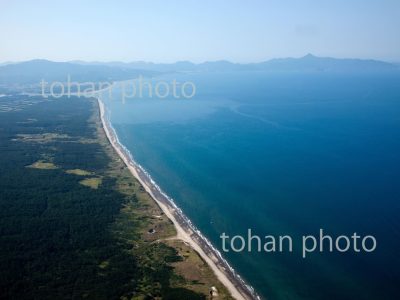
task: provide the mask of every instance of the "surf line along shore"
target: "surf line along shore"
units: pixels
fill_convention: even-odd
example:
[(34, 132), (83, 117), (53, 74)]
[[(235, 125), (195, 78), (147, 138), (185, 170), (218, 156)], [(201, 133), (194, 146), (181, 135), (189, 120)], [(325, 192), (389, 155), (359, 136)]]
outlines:
[(129, 152), (119, 141), (117, 136), (106, 115), (105, 106), (99, 97), (97, 97), (102, 125), (108, 140), (114, 149), (133, 175), (140, 183), (146, 191), (154, 200), (159, 206), (164, 213), (173, 223), (177, 232), (177, 238), (189, 244), (201, 257), (209, 266), (215, 274), (218, 279), (228, 290), (234, 299), (241, 300), (256, 300), (260, 299), (252, 287), (246, 284), (242, 278), (238, 275), (222, 256), (200, 232), (195, 228), (191, 222), (157, 185), (143, 168), (133, 160)]

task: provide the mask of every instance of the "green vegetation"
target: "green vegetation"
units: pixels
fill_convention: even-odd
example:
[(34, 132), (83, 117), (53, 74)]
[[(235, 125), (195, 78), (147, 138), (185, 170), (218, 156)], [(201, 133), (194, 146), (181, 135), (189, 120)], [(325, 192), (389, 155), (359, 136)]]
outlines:
[(98, 189), (98, 188), (101, 184), (102, 183), (102, 179), (97, 177), (93, 177), (91, 178), (87, 178), (80, 181), (78, 182), (81, 184), (85, 186), (89, 187), (93, 189)]
[(27, 168), (44, 169), (57, 169), (57, 166), (50, 162), (45, 162), (41, 160), (38, 161), (32, 164), (27, 166)]
[(92, 173), (81, 169), (74, 169), (70, 170), (66, 170), (66, 173), (69, 174), (74, 174), (79, 176), (83, 176), (92, 175)]
[[(17, 134), (16, 136), (16, 140), (24, 141), (27, 142), (31, 142), (46, 143), (54, 141), (58, 139), (62, 140), (66, 140), (71, 138), (67, 135), (54, 133), (43, 133), (41, 134)], [(25, 123), (29, 124), (29, 120)]]
[[(106, 139), (99, 120), (97, 105), (93, 100), (73, 99), (44, 100), (32, 97), (24, 101), (32, 104), (1, 113), (0, 128), (0, 299), (185, 299), (206, 299), (210, 286), (216, 286), (219, 292), (219, 299), (229, 299), (227, 292), (196, 253), (179, 241), (170, 240), (176, 233), (173, 225), (130, 173)], [(7, 102), (10, 108), (14, 104)]]

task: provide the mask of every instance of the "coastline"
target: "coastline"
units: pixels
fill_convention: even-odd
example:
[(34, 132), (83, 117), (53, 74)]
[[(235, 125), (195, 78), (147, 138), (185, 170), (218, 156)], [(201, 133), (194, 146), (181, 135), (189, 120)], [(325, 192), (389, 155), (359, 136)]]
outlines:
[(165, 214), (173, 223), (177, 232), (177, 239), (181, 240), (186, 243), (199, 254), (202, 259), (207, 263), (218, 279), (227, 289), (233, 298), (240, 300), (247, 300), (260, 299), (252, 287), (246, 284), (242, 278), (235, 271), (222, 256), (220, 252), (212, 246), (212, 244), (208, 241), (175, 204), (160, 188), (152, 179), (148, 173), (137, 163), (135, 162), (130, 153), (119, 141), (114, 129), (107, 118), (104, 104), (99, 97), (96, 97), (98, 103), (102, 125), (108, 140), (113, 148), (128, 168), (131, 174), (136, 178)]

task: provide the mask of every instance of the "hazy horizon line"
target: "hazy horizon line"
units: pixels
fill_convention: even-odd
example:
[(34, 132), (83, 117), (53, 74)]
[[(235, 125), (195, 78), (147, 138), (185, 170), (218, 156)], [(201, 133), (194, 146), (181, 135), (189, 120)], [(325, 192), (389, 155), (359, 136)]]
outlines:
[(394, 64), (400, 63), (400, 59), (396, 61), (382, 60), (383, 59), (371, 58), (347, 57), (324, 56), (320, 56), (309, 53), (306, 54), (298, 57), (294, 56), (279, 57), (275, 57), (259, 61), (241, 62), (237, 62), (226, 59), (206, 60), (200, 62), (196, 62), (189, 60), (184, 59), (171, 62), (160, 62), (145, 60), (133, 60), (129, 61), (119, 60), (85, 60), (81, 59), (63, 60), (61, 61), (57, 60), (53, 60), (46, 58), (34, 58), (25, 60), (15, 61), (1, 61), (0, 65), (13, 64), (17, 64), (31, 61), (40, 60), (58, 63), (75, 63), (79, 62), (95, 64), (95, 63), (99, 63), (103, 64), (108, 63), (119, 63), (128, 64), (137, 63), (160, 64), (167, 64), (186, 63), (190, 63), (196, 65), (207, 63), (216, 62), (228, 62), (234, 64), (242, 65), (251, 64), (257, 64), (266, 62), (277, 59), (301, 59), (310, 56), (310, 57), (331, 59), (346, 60), (355, 60), (372, 61), (376, 61)]

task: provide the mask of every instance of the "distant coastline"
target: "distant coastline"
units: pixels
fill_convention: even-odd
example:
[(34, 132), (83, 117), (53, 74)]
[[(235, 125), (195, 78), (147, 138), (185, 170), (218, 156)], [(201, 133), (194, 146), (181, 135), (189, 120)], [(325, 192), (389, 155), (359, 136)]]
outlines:
[(211, 244), (183, 213), (179, 207), (164, 193), (142, 166), (135, 162), (130, 153), (119, 141), (115, 131), (107, 117), (104, 103), (97, 97), (102, 125), (108, 139), (110, 143), (119, 156), (127, 166), (133, 176), (141, 183), (144, 188), (159, 206), (165, 214), (173, 223), (177, 232), (177, 238), (183, 241), (192, 247), (210, 267), (220, 281), (228, 290), (231, 294), (233, 298), (240, 300), (247, 300), (260, 299), (260, 297), (235, 271), (222, 256), (220, 252), (216, 249)]
[(351, 72), (361, 73), (386, 72), (400, 72), (400, 64), (370, 59), (321, 57), (310, 54), (301, 57), (293, 58), (276, 58), (264, 61), (251, 63), (237, 63), (224, 60), (195, 63), (188, 61), (180, 61), (172, 63), (132, 62), (127, 63), (121, 62), (90, 62), (78, 61), (60, 62), (38, 59), (27, 61), (0, 64), (0, 86), (13, 84), (18, 85), (39, 85), (41, 79), (47, 82), (64, 82), (68, 75), (75, 81), (80, 83), (97, 82), (114, 82), (128, 80), (141, 76), (149, 77), (178, 72), (188, 73), (197, 72), (240, 72), (245, 71), (288, 72), (346, 73)]

